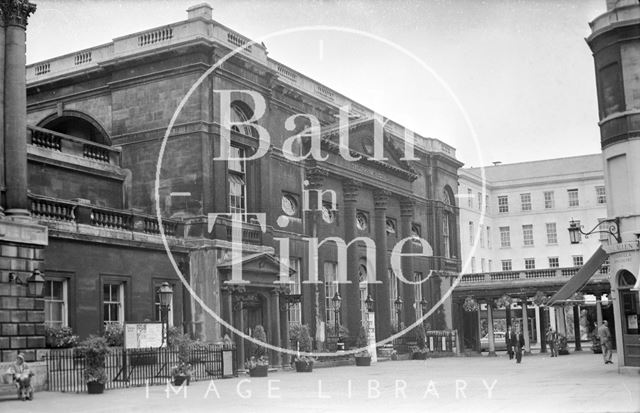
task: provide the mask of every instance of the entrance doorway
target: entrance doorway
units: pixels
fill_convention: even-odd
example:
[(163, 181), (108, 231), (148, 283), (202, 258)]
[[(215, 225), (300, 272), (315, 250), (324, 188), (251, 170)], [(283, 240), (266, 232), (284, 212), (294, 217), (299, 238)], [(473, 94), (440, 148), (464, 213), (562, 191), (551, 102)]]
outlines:
[(624, 270), (618, 274), (619, 301), (622, 329), (624, 358), (626, 366), (640, 367), (640, 330), (638, 325), (640, 316), (640, 306), (638, 292), (630, 290), (636, 284), (636, 277), (628, 271)]

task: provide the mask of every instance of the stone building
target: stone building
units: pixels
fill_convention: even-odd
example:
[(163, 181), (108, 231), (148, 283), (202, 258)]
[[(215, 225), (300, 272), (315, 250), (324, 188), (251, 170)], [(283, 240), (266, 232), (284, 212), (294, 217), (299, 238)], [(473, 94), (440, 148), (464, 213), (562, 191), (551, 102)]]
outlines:
[[(268, 57), (265, 45), (257, 44), (212, 19), (212, 8), (205, 4), (189, 8), (187, 20), (116, 38), (110, 43), (29, 65), (26, 69), (26, 135), (21, 156), (5, 155), (5, 162), (26, 160), (19, 204), (9, 202), (13, 187), (6, 186), (6, 207), (27, 209), (43, 235), (40, 267), (46, 278), (46, 324), (67, 324), (83, 336), (101, 330), (106, 322), (140, 322), (158, 318), (157, 284), (167, 281), (174, 287), (172, 322), (205, 341), (217, 341), (232, 328), (248, 334), (258, 325), (264, 325), (270, 345), (287, 346), (289, 323), (308, 323), (320, 349), (336, 338), (336, 319), (349, 330), (348, 338), (353, 342), (367, 311), (363, 301), (370, 295), (375, 301), (377, 339), (387, 338), (403, 321), (407, 326), (441, 298), (460, 268), (456, 191), (458, 162), (454, 148), (438, 140), (416, 135), (390, 120), (381, 120), (368, 108)], [(417, 236), (426, 240), (433, 251), (401, 261), (402, 273), (412, 280), (426, 280), (417, 286), (399, 282), (390, 267), (390, 251), (401, 239), (411, 237), (402, 252), (421, 253)], [(288, 138), (312, 126), (308, 117), (289, 118), (296, 114), (309, 114), (320, 121), (319, 141), (301, 137), (288, 153), (283, 145)], [(452, 328), (452, 315), (449, 301), (428, 320), (433, 329)], [(347, 243), (362, 236), (346, 251), (327, 242), (314, 253), (307, 238), (339, 237)], [(291, 153), (307, 153), (317, 141), (327, 160), (292, 161)], [(406, 136), (415, 136), (415, 160), (404, 159)], [(179, 274), (213, 314), (220, 317), (217, 321), (183, 286)], [(232, 160), (222, 159), (224, 136), (229, 136)], [(180, 101), (201, 76), (202, 80), (178, 113)], [(345, 261), (347, 285), (334, 284)], [(244, 285), (234, 283), (234, 265), (240, 265)], [(368, 255), (364, 237), (374, 242), (378, 253)], [(338, 291), (342, 299), (341, 309), (334, 312), (332, 299)], [(348, 126), (336, 121), (348, 105)], [(345, 130), (349, 134), (348, 151), (339, 142)], [(318, 283), (308, 268), (317, 259)], [(364, 283), (375, 269), (379, 284)], [(400, 296), (405, 304), (398, 314), (393, 304)], [(291, 277), (291, 284), (276, 284), (282, 275)], [(283, 361), (275, 351), (270, 362), (277, 365)], [(156, 181), (156, 167), (162, 147), (164, 152)], [(345, 152), (363, 159), (347, 162)], [(264, 130), (270, 135), (269, 146), (264, 146)], [(242, 359), (245, 344), (236, 337), (240, 350)], [(212, 74), (203, 76), (215, 64)]]

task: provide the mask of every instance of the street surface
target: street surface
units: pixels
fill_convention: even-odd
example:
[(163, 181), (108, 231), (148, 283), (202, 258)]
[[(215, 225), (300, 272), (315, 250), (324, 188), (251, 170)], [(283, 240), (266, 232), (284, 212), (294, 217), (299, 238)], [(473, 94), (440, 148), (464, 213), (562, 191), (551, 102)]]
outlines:
[(601, 355), (584, 351), (556, 358), (538, 354), (526, 357), (519, 365), (503, 354), (498, 357), (466, 357), (433, 359), (425, 361), (386, 361), (370, 367), (351, 366), (317, 369), (310, 373), (297, 373), (290, 371), (270, 373), (268, 378), (251, 378), (244, 376), (207, 382), (194, 382), (188, 387), (186, 397), (183, 391), (178, 394), (164, 386), (143, 387), (108, 391), (101, 395), (43, 392), (37, 393), (31, 402), (0, 400), (0, 412), (63, 412), (67, 413), (112, 412), (280, 412), (485, 412), (633, 412), (640, 411), (640, 376), (618, 375), (616, 364), (604, 365)]

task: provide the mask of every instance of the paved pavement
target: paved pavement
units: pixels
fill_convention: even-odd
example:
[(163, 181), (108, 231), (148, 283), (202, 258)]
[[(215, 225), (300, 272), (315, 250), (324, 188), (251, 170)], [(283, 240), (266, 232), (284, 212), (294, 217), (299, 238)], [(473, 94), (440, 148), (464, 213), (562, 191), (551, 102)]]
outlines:
[(640, 376), (619, 375), (615, 364), (605, 366), (600, 355), (583, 352), (554, 358), (538, 354), (526, 357), (519, 365), (502, 355), (498, 357), (441, 358), (424, 361), (388, 361), (367, 368), (353, 366), (317, 369), (312, 373), (297, 373), (289, 371), (271, 373), (267, 379), (242, 377), (204, 382), (191, 383), (186, 393), (175, 394), (165, 386), (156, 386), (107, 391), (102, 395), (41, 392), (30, 402), (0, 400), (0, 412), (119, 412), (272, 412), (284, 413), (293, 412), (416, 412), (527, 412), (534, 411), (557, 412), (640, 412)]

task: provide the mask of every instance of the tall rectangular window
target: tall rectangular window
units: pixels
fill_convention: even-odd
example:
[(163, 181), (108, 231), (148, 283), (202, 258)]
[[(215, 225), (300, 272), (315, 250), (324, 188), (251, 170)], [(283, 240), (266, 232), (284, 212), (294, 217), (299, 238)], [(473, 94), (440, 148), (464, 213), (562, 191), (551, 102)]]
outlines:
[(390, 310), (391, 316), (391, 325), (398, 328), (398, 315), (395, 309), (395, 305), (394, 303), (398, 297), (398, 280), (391, 268), (389, 268), (388, 273), (390, 285), (390, 298), (389, 296), (390, 303), (389, 303), (391, 311)]
[(512, 261), (511, 259), (507, 259), (505, 260), (501, 260), (502, 271), (511, 271), (512, 269)]
[(485, 269), (486, 262), (485, 258), (481, 258), (480, 262), (480, 266), (481, 272), (485, 272), (486, 268)]
[(67, 280), (46, 280), (44, 287), (45, 320), (45, 325), (52, 327), (60, 327), (68, 325), (67, 284)]
[[(291, 284), (288, 284), (291, 294), (301, 294), (300, 258), (290, 258), (288, 264), (291, 270), (295, 271), (290, 277)], [(290, 305), (288, 309), (288, 320), (290, 324), (301, 324), (301, 303), (295, 303), (297, 304)]]
[(572, 256), (573, 260), (573, 265), (576, 266), (583, 266), (584, 262), (583, 261), (583, 256), (581, 255), (576, 255)]
[(488, 261), (488, 271), (491, 272), (492, 272), (492, 261), (490, 258)]
[(474, 223), (471, 221), (469, 221), (469, 242), (471, 246), (474, 244)]
[(557, 257), (549, 257), (548, 260), (549, 264), (549, 268), (559, 268), (559, 258)]
[(490, 212), (489, 195), (485, 195), (485, 209), (487, 214), (491, 213)]
[(597, 186), (595, 187), (596, 193), (596, 200), (597, 204), (606, 204), (606, 194), (605, 187), (603, 186)]
[(478, 209), (481, 210), (482, 210), (483, 206), (483, 201), (482, 194), (481, 192), (477, 192)]
[(525, 261), (525, 269), (535, 269), (535, 258), (525, 258), (524, 263)]
[(484, 229), (482, 228), (480, 228), (480, 247), (483, 248), (485, 247), (485, 242)]
[(488, 225), (486, 228), (486, 230), (487, 248), (491, 249), (492, 248), (491, 237), (491, 229)]
[(523, 242), (524, 246), (533, 246), (534, 244), (533, 231), (533, 225), (529, 224), (530, 225), (522, 225), (523, 237)]
[(556, 223), (546, 223), (547, 243), (550, 244), (557, 244), (558, 240), (557, 239), (557, 232)]
[(422, 292), (422, 283), (420, 283), (424, 275), (420, 272), (414, 272), (414, 282), (419, 283), (414, 285), (414, 300), (416, 312), (416, 317), (422, 317), (422, 306), (420, 303), (423, 297)]
[(578, 189), (569, 189), (568, 191), (567, 189), (568, 199), (568, 203), (569, 207), (578, 207), (579, 205), (579, 196)]
[(522, 211), (529, 211), (532, 209), (531, 206), (531, 194), (529, 193), (522, 193), (524, 194), (520, 194), (521, 200), (521, 207)]
[(469, 188), (467, 191), (468, 202), (468, 206), (469, 208), (473, 208), (473, 193), (472, 189)]
[(509, 248), (510, 246), (510, 227), (506, 226), (507, 227), (499, 227), (500, 235), (501, 248)]
[(555, 206), (554, 191), (545, 191), (544, 194), (544, 199), (545, 209), (553, 209)]
[(509, 211), (508, 200), (508, 196), (498, 196), (498, 203), (499, 213), (508, 213)]
[[(336, 318), (336, 314), (333, 307), (333, 302), (332, 300), (335, 294), (338, 290), (338, 284), (334, 283), (337, 281), (337, 263), (325, 261), (323, 265), (324, 267), (325, 300), (325, 318), (327, 327), (333, 329), (335, 325)], [(336, 331), (334, 335), (338, 335)]]
[(446, 213), (442, 220), (443, 224), (443, 232), (442, 232), (444, 251), (445, 258), (450, 258), (451, 256), (450, 244), (449, 221), (448, 216)]
[(471, 257), (471, 273), (475, 273), (476, 271), (476, 261), (475, 257)]
[[(229, 213), (243, 214), (242, 219), (246, 221), (246, 215), (244, 215), (246, 211), (246, 161), (242, 160), (228, 160), (228, 167), (229, 191)], [(245, 149), (234, 146), (230, 146), (230, 154), (231, 158), (243, 158), (245, 155)]]
[(114, 323), (123, 324), (124, 320), (124, 287), (122, 283), (105, 283), (103, 286), (103, 320), (105, 324), (110, 323)]

